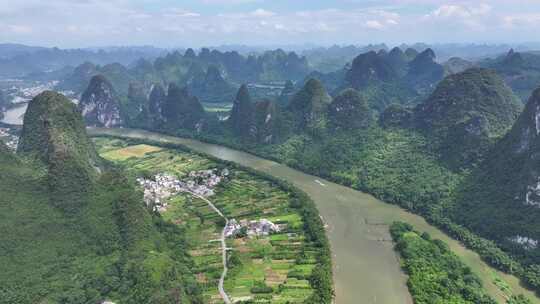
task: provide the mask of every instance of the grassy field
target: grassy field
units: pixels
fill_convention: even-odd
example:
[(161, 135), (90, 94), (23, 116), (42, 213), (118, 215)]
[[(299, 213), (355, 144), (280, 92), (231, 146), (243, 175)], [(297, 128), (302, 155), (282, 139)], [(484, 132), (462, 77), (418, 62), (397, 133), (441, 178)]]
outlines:
[[(233, 300), (254, 300), (258, 303), (301, 303), (313, 293), (309, 280), (311, 273), (316, 264), (316, 249), (305, 239), (302, 218), (290, 204), (289, 194), (270, 182), (238, 170), (232, 170), (229, 178), (215, 189), (216, 194), (209, 198), (229, 219), (246, 220), (268, 219), (284, 228), (279, 233), (264, 237), (227, 239), (228, 247), (232, 248), (228, 256), (229, 271), (225, 283), (225, 289)], [(204, 201), (186, 194), (181, 194), (170, 198), (170, 207), (162, 213), (163, 218), (183, 228), (189, 241), (189, 251), (196, 264), (197, 279), (204, 291), (205, 303), (223, 303), (217, 291), (218, 280), (222, 270), (220, 244), (217, 240), (223, 226), (223, 221)], [(145, 145), (129, 145), (125, 140), (98, 138), (94, 140), (101, 156), (123, 166), (132, 177), (141, 176), (150, 176), (164, 172), (177, 175), (181, 178), (192, 171), (224, 167), (219, 164), (195, 154), (180, 151)]]

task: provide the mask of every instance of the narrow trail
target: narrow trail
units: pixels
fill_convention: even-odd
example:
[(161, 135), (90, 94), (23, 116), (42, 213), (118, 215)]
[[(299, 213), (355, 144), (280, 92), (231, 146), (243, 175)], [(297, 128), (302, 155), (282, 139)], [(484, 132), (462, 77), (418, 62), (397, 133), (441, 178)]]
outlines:
[(227, 252), (225, 232), (225, 228), (228, 226), (229, 222), (228, 218), (224, 216), (222, 212), (208, 199), (191, 191), (186, 191), (196, 197), (201, 199), (207, 203), (215, 212), (225, 220), (225, 226), (222, 231), (220, 239), (222, 249), (222, 253), (223, 271), (219, 281), (218, 288), (220, 295), (226, 304), (230, 304), (232, 303), (229, 297), (223, 287), (225, 278), (227, 274), (228, 269), (227, 264)]

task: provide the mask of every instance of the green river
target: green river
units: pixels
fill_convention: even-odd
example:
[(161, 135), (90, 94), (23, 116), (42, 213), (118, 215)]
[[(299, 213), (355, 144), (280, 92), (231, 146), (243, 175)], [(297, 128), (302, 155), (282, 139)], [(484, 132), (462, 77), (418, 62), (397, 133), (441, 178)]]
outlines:
[(501, 303), (505, 303), (505, 296), (494, 283), (494, 278), (499, 278), (508, 284), (515, 294), (524, 294), (536, 303), (540, 303), (540, 299), (532, 292), (521, 287), (517, 278), (494, 270), (481, 260), (477, 254), (467, 249), (457, 241), (451, 238), (435, 227), (430, 225), (421, 217), (408, 212), (397, 206), (382, 202), (372, 196), (293, 169), (284, 165), (229, 148), (189, 139), (167, 136), (140, 130), (122, 129), (88, 129), (91, 135), (104, 134), (132, 138), (141, 138), (184, 145), (196, 151), (203, 152), (221, 159), (235, 162), (272, 175), (290, 182), (307, 193), (315, 202), (327, 226), (327, 233), (331, 244), (334, 266), (334, 278), (337, 304), (363, 304), (376, 303), (387, 304), (412, 303), (406, 284), (406, 276), (401, 270), (388, 231), (388, 224), (397, 220), (405, 221), (413, 225), (417, 230), (430, 233), (432, 237), (445, 241), (458, 256), (480, 276), (488, 293)]

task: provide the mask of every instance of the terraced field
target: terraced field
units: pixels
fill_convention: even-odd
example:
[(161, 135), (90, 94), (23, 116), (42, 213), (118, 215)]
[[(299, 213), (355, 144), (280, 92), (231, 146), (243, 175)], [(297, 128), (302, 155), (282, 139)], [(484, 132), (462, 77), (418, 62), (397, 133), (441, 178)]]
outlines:
[[(268, 219), (283, 228), (280, 232), (268, 236), (231, 238), (227, 240), (227, 247), (231, 249), (228, 256), (229, 271), (225, 281), (225, 289), (232, 301), (245, 300), (255, 300), (259, 303), (301, 303), (312, 294), (313, 290), (310, 284), (309, 278), (316, 264), (317, 249), (306, 241), (301, 215), (292, 207), (289, 194), (270, 182), (240, 170), (232, 169), (228, 179), (216, 187), (215, 195), (208, 198), (230, 219), (243, 220)], [(163, 218), (183, 228), (190, 241), (189, 253), (195, 262), (197, 279), (204, 291), (205, 303), (223, 303), (219, 295), (217, 287), (222, 268), (219, 235), (224, 225), (224, 220), (220, 217), (202, 200), (187, 194), (180, 194), (171, 198), (168, 209), (162, 213)], [(132, 178), (139, 176), (150, 176), (164, 172), (177, 175), (180, 179), (193, 171), (217, 168), (223, 168), (222, 164), (214, 162), (193, 153), (145, 145), (130, 145), (125, 140), (98, 138), (95, 141), (101, 156), (123, 166)]]

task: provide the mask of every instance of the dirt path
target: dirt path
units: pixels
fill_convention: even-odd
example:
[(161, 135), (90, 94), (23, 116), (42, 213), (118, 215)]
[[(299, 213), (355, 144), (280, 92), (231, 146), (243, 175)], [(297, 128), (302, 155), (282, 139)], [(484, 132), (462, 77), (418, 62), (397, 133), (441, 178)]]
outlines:
[(225, 226), (222, 231), (220, 240), (222, 249), (222, 254), (223, 270), (219, 281), (218, 288), (220, 295), (226, 304), (230, 304), (232, 303), (229, 297), (223, 287), (225, 278), (227, 274), (228, 269), (227, 264), (227, 249), (226, 244), (225, 229), (228, 225), (229, 221), (227, 217), (225, 217), (221, 211), (209, 200), (204, 197), (189, 191), (186, 191), (196, 197), (201, 199), (207, 203), (215, 212), (225, 220)]

